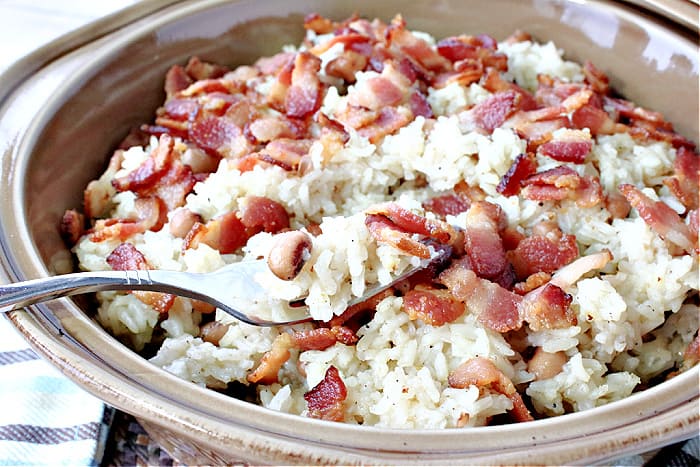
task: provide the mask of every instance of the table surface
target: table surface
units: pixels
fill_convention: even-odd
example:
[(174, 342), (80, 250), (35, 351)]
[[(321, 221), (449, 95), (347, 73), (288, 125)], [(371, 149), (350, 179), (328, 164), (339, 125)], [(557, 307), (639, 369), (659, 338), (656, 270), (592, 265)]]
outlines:
[[(4, 71), (10, 64), (35, 49), (51, 41), (62, 34), (103, 16), (138, 2), (137, 0), (0, 0), (0, 74)], [(179, 465), (149, 439), (145, 432), (132, 417), (119, 411), (115, 411), (111, 438), (106, 449), (103, 465), (110, 466), (133, 465)], [(7, 326), (1, 326), (0, 336), (14, 330)]]

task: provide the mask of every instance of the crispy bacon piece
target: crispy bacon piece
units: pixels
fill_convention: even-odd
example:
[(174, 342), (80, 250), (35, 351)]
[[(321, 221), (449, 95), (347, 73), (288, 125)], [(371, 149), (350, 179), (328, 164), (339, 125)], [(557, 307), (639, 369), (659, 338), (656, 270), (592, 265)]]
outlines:
[(519, 312), (519, 307), (522, 297), (488, 280), (479, 278), (471, 269), (469, 258), (465, 256), (453, 262), (451, 266), (441, 273), (438, 279), (451, 293), (456, 299), (465, 303), (468, 311), (477, 315), (478, 320), (488, 328), (501, 332), (505, 332), (520, 328), (522, 324), (522, 319)]
[(329, 19), (323, 17), (316, 13), (309, 13), (304, 19), (304, 28), (307, 30), (311, 30), (318, 34), (326, 34), (331, 32), (336, 29), (337, 25)]
[(537, 164), (533, 153), (520, 153), (513, 161), (511, 166), (502, 178), (497, 187), (498, 192), (505, 196), (512, 196), (517, 195), (520, 191), (523, 180), (536, 173)]
[[(349, 96), (348, 101), (350, 105), (366, 108), (372, 110), (379, 110), (387, 106), (394, 106), (399, 104), (404, 100), (405, 90), (390, 79), (384, 76), (377, 76), (367, 79), (363, 84), (363, 86)], [(387, 65), (382, 73), (384, 74), (391, 68)]]
[(144, 230), (159, 231), (168, 220), (167, 216), (168, 210), (162, 199), (156, 196), (149, 196), (137, 198), (134, 204), (135, 209), (138, 215), (139, 222), (143, 225)]
[(545, 284), (551, 280), (552, 275), (548, 273), (542, 271), (528, 276), (524, 282), (520, 282), (514, 285), (513, 290), (516, 293), (520, 295), (524, 295), (533, 290)]
[(579, 252), (575, 236), (561, 233), (559, 230), (555, 235), (533, 235), (522, 240), (514, 250), (508, 252), (507, 256), (514, 268), (518, 279), (524, 280), (531, 275), (541, 272), (551, 273), (570, 263), (579, 256)]
[(521, 182), (522, 187), (522, 196), (528, 199), (540, 201), (559, 201), (573, 198), (580, 207), (590, 207), (602, 202), (602, 190), (598, 180), (593, 177), (582, 177), (574, 170), (567, 166), (559, 166), (554, 168), (539, 172), (526, 178)]
[(405, 28), (406, 25), (404, 19), (398, 14), (391, 22), (386, 31), (386, 35), (387, 45), (392, 48), (397, 47), (404, 54), (412, 59), (424, 68), (430, 71), (447, 71), (450, 67), (450, 62), (433, 49), (426, 41), (416, 36)]
[(225, 117), (208, 116), (194, 121), (189, 130), (189, 138), (202, 149), (209, 154), (218, 157), (237, 157), (240, 153), (231, 149), (239, 146), (235, 142), (242, 137), (242, 131), (234, 122)]
[(357, 126), (360, 135), (368, 138), (371, 143), (376, 144), (387, 135), (394, 133), (409, 123), (413, 118), (411, 111), (402, 107), (398, 108), (394, 107), (384, 107), (378, 111), (369, 113), (369, 118)]
[(268, 385), (278, 382), (278, 375), (279, 371), (284, 364), (290, 357), (290, 349), (294, 346), (294, 341), (291, 335), (285, 332), (281, 332), (274, 340), (271, 349), (263, 355), (256, 369), (247, 376), (247, 380), (251, 383), (256, 383)]
[(676, 152), (676, 158), (674, 162), (674, 175), (663, 180), (663, 182), (683, 205), (689, 210), (698, 209), (699, 194), (698, 185), (700, 177), (700, 156), (696, 153), (684, 147), (679, 147)]
[(196, 56), (192, 56), (186, 65), (185, 70), (188, 75), (196, 81), (219, 78), (225, 75), (229, 70), (228, 68), (222, 65), (209, 62), (204, 62)]
[(309, 417), (324, 420), (342, 422), (345, 418), (345, 406), (344, 402), (347, 396), (347, 390), (336, 367), (330, 366), (326, 372), (324, 378), (313, 388), (303, 395), (308, 407), (308, 413)]
[(433, 239), (444, 244), (448, 244), (453, 240), (456, 235), (455, 229), (449, 224), (445, 222), (426, 218), (418, 215), (400, 206), (398, 203), (385, 203), (368, 208), (365, 213), (369, 215), (380, 215), (385, 217), (398, 227), (408, 232), (419, 234)]
[(626, 184), (620, 184), (619, 189), (629, 202), (638, 212), (640, 216), (650, 227), (654, 231), (662, 238), (682, 248), (688, 253), (692, 253), (696, 250), (698, 238), (692, 235), (688, 227), (683, 221), (680, 216), (662, 201), (653, 201), (634, 185)]
[(569, 162), (577, 164), (584, 163), (586, 156), (590, 153), (593, 143), (589, 134), (579, 130), (565, 130), (563, 134), (554, 139), (543, 144), (538, 147), (538, 154), (546, 156), (561, 162)]
[(113, 179), (112, 184), (117, 191), (133, 191), (140, 194), (147, 191), (150, 191), (157, 182), (167, 171), (173, 159), (174, 140), (170, 135), (164, 134), (159, 139), (158, 144), (147, 159), (138, 167), (124, 177)]
[(292, 336), (293, 340), (293, 346), (302, 351), (313, 350), (323, 350), (334, 345), (338, 342), (348, 345), (352, 345), (356, 343), (358, 339), (357, 335), (349, 328), (342, 326), (332, 326), (330, 327), (323, 327), (298, 331), (295, 331)]
[(510, 415), (514, 421), (519, 422), (530, 421), (534, 420), (520, 395), (511, 380), (499, 369), (495, 365), (491, 360), (483, 357), (477, 357), (469, 359), (458, 367), (449, 375), (448, 380), (449, 385), (454, 388), (465, 389), (473, 385), (477, 387), (481, 390), (487, 391), (491, 390), (507, 396), (512, 401), (513, 406), (510, 411)]
[(291, 74), (291, 84), (286, 94), (284, 103), (287, 117), (302, 118), (310, 115), (320, 108), (321, 102), (321, 84), (318, 77), (318, 73), (320, 69), (321, 61), (319, 58), (307, 52), (298, 52), (295, 58), (293, 70)]
[(377, 306), (381, 301), (390, 296), (393, 296), (395, 292), (393, 288), (389, 288), (373, 296), (362, 302), (352, 305), (345, 310), (342, 314), (335, 316), (330, 320), (329, 324), (331, 328), (344, 325), (353, 319), (357, 315), (366, 311), (375, 311)]
[(407, 292), (403, 299), (403, 308), (412, 320), (420, 319), (424, 322), (433, 326), (440, 326), (447, 323), (453, 322), (463, 314), (465, 310), (464, 304), (456, 300), (448, 290), (422, 286)]
[(110, 239), (118, 239), (123, 242), (136, 234), (145, 232), (145, 228), (143, 224), (135, 220), (110, 218), (111, 219), (98, 219), (92, 228), (87, 233), (91, 242), (101, 242)]
[[(486, 72), (481, 84), (486, 89), (493, 93), (509, 91), (515, 91), (519, 96), (519, 110), (526, 111), (534, 110), (540, 107), (536, 99), (532, 94), (515, 83), (505, 80), (500, 72), (499, 73), (499, 68), (489, 68)], [(506, 71), (507, 67), (507, 59), (504, 65), (506, 68), (500, 71)]]
[(426, 210), (434, 213), (444, 219), (446, 215), (455, 215), (467, 211), (471, 203), (468, 199), (455, 193), (456, 194), (447, 194), (434, 197), (424, 202), (422, 205)]
[(419, 241), (413, 238), (413, 234), (400, 228), (386, 217), (378, 214), (367, 214), (365, 221), (371, 236), (379, 243), (383, 243), (391, 245), (409, 255), (425, 259), (430, 258), (430, 252), (428, 247)]
[(572, 296), (566, 293), (559, 287), (550, 282), (526, 294), (523, 299), (520, 306), (521, 316), (528, 324), (533, 331), (537, 331), (543, 329), (552, 329), (569, 327), (577, 324), (577, 319), (575, 313), (569, 308), (572, 301)]
[(494, 129), (499, 127), (514, 113), (518, 110), (518, 105), (520, 101), (520, 95), (516, 92), (511, 90), (494, 94), (475, 106), (459, 114), (460, 127), (463, 131), (482, 130), (491, 133)]
[(368, 57), (352, 50), (345, 50), (342, 54), (328, 62), (325, 67), (325, 71), (327, 75), (343, 79), (346, 82), (351, 84), (356, 82), (356, 73), (365, 69), (368, 63)]
[(496, 282), (503, 287), (510, 289), (513, 285), (514, 274), (512, 272), (512, 267), (507, 259), (500, 232), (505, 226), (505, 218), (500, 206), (484, 201), (477, 201), (471, 205), (466, 216), (466, 226), (464, 234), (466, 253), (469, 257), (472, 270), (480, 277)]
[[(106, 259), (106, 261), (113, 270), (127, 271), (125, 270), (145, 270), (150, 268), (143, 254), (130, 243), (122, 243), (114, 249)], [(176, 297), (171, 294), (143, 291), (133, 291), (132, 294), (144, 303), (150, 306), (160, 313), (167, 313), (172, 306)]]
[(249, 237), (246, 231), (246, 227), (239, 218), (237, 212), (232, 211), (214, 219), (209, 220), (205, 225), (196, 221), (186, 236), (183, 242), (183, 252), (187, 249), (196, 249), (202, 243), (207, 245), (223, 254), (233, 253), (241, 247), (245, 245)]
[(61, 219), (59, 228), (61, 236), (67, 245), (71, 247), (75, 245), (83, 234), (85, 229), (85, 219), (84, 215), (73, 209), (74, 210), (66, 210)]
[(585, 61), (583, 69), (586, 82), (590, 85), (595, 92), (604, 95), (609, 92), (609, 78), (591, 62), (587, 60)]
[(181, 91), (187, 88), (193, 81), (182, 66), (178, 65), (174, 65), (166, 72), (164, 90), (168, 99), (174, 96)]

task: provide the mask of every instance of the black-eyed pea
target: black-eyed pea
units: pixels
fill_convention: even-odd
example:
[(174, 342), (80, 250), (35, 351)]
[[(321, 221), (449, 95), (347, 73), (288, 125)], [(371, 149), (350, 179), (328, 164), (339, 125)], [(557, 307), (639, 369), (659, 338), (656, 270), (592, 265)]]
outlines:
[(218, 321), (211, 321), (201, 326), (200, 331), (200, 337), (206, 342), (208, 342), (218, 346), (220, 341), (229, 329), (229, 325)]
[(527, 364), (527, 371), (535, 375), (535, 380), (540, 380), (552, 378), (561, 372), (564, 364), (566, 363), (567, 357), (565, 353), (561, 351), (554, 353), (544, 351), (541, 347), (537, 347), (534, 354)]
[(195, 213), (186, 208), (178, 208), (172, 214), (169, 225), (170, 233), (175, 237), (180, 238), (184, 238), (188, 233), (196, 222), (201, 222), (201, 217)]
[(312, 240), (306, 233), (299, 231), (288, 231), (275, 235), (274, 243), (268, 254), (267, 262), (270, 269), (277, 277), (283, 280), (292, 280), (299, 274), (310, 254), (312, 247)]

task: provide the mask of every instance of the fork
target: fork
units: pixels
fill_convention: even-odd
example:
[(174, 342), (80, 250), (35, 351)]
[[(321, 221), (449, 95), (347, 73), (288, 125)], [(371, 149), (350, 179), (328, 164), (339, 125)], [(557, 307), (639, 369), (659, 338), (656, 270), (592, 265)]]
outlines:
[[(8, 312), (34, 304), (72, 295), (106, 291), (129, 290), (149, 291), (167, 293), (199, 300), (211, 304), (241, 321), (257, 326), (289, 325), (310, 321), (309, 309), (302, 301), (304, 296), (289, 302), (282, 301), (281, 304), (288, 319), (272, 321), (242, 310), (231, 305), (232, 300), (244, 298), (253, 303), (264, 300), (269, 293), (254, 277), (269, 270), (265, 259), (233, 263), (212, 272), (200, 273), (160, 270), (101, 271), (72, 273), (0, 285), (0, 312)], [(435, 262), (435, 258), (429, 261), (423, 261), (417, 266), (412, 266), (387, 284), (376, 284), (368, 288), (363, 295), (350, 301), (348, 306), (360, 303)]]

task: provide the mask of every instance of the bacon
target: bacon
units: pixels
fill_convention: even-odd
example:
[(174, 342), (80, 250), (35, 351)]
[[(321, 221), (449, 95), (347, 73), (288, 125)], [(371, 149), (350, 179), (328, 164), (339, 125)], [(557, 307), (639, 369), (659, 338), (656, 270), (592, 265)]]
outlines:
[(403, 111), (403, 109), (398, 109), (394, 107), (385, 107), (373, 114), (369, 122), (365, 123), (362, 127), (358, 129), (358, 133), (362, 136), (367, 137), (370, 142), (374, 144), (378, 143), (384, 136), (392, 134), (409, 123), (413, 118), (411, 111)]
[(339, 327), (350, 321), (357, 315), (366, 311), (375, 311), (378, 304), (387, 297), (394, 296), (394, 288), (388, 288), (362, 302), (350, 306), (341, 314), (333, 317), (329, 322), (331, 328), (338, 326)]
[(73, 209), (74, 210), (66, 210), (61, 219), (59, 228), (61, 236), (67, 245), (71, 247), (75, 245), (83, 234), (85, 227), (85, 219), (84, 215)]
[(683, 360), (681, 370), (685, 371), (691, 368), (699, 362), (700, 362), (700, 333), (698, 333), (694, 339), (688, 345), (683, 354)]
[(546, 156), (561, 162), (571, 162), (576, 164), (580, 164), (584, 163), (586, 156), (590, 153), (593, 143), (588, 133), (585, 133), (580, 130), (565, 130), (565, 132), (553, 140), (545, 143), (538, 147), (538, 154)]
[(476, 357), (468, 360), (456, 368), (448, 377), (448, 383), (452, 388), (465, 389), (472, 385), (482, 390), (492, 390), (508, 397), (514, 405), (510, 411), (510, 416), (517, 422), (530, 421), (534, 420), (523, 400), (510, 379), (489, 359), (482, 357)]
[(501, 179), (497, 188), (498, 192), (505, 196), (512, 196), (517, 195), (520, 191), (523, 180), (536, 173), (537, 164), (533, 153), (521, 153), (516, 157), (508, 170)]
[(242, 131), (238, 126), (226, 117), (219, 117), (211, 116), (195, 120), (191, 125), (189, 131), (189, 139), (209, 154), (219, 157), (229, 157), (234, 158), (240, 156), (240, 151), (233, 151), (232, 149), (237, 147), (236, 140), (242, 137)]
[(514, 268), (517, 277), (522, 280), (533, 274), (541, 272), (551, 273), (570, 263), (579, 256), (578, 248), (575, 236), (559, 232), (558, 236), (533, 235), (522, 240), (514, 250), (508, 252), (507, 256)]
[(676, 158), (674, 162), (674, 175), (663, 180), (663, 182), (683, 205), (689, 210), (693, 210), (698, 209), (698, 200), (699, 196), (698, 183), (700, 176), (700, 156), (696, 153), (684, 147), (679, 147), (676, 152)]
[(183, 241), (183, 252), (187, 249), (196, 249), (202, 243), (207, 245), (223, 254), (228, 254), (233, 253), (241, 247), (245, 245), (249, 237), (245, 226), (239, 218), (237, 212), (232, 211), (214, 219), (209, 220), (206, 224), (196, 222)]
[(184, 205), (186, 196), (191, 192), (196, 182), (196, 179), (190, 167), (181, 163), (180, 161), (174, 161), (168, 170), (158, 183), (153, 190), (148, 190), (141, 194), (146, 195), (153, 194), (163, 201), (167, 212), (183, 205)]
[(640, 216), (649, 226), (654, 231), (662, 238), (682, 248), (689, 253), (693, 253), (697, 247), (697, 238), (692, 235), (688, 227), (683, 221), (680, 216), (662, 201), (653, 201), (634, 185), (626, 184), (620, 184), (619, 189), (629, 202), (638, 212)]
[(583, 69), (586, 82), (591, 85), (592, 89), (596, 92), (604, 95), (609, 92), (609, 78), (591, 62), (587, 60), (585, 61)]
[(396, 47), (402, 52), (426, 69), (430, 71), (444, 71), (448, 70), (450, 66), (450, 62), (433, 49), (426, 41), (416, 36), (409, 31), (405, 29), (405, 22), (401, 16), (397, 15), (388, 27), (386, 33), (387, 43), (389, 47)]
[(425, 259), (430, 258), (430, 251), (428, 247), (419, 241), (413, 238), (412, 234), (400, 228), (386, 217), (378, 214), (366, 214), (365, 223), (369, 231), (372, 238), (379, 243), (388, 244), (409, 255)]
[(420, 216), (406, 209), (395, 203), (390, 202), (374, 206), (367, 209), (365, 213), (369, 215), (381, 215), (386, 217), (394, 224), (401, 229), (411, 233), (415, 233), (421, 235), (431, 238), (443, 244), (449, 244), (454, 238), (456, 234), (454, 228), (449, 224), (443, 221), (435, 220)]
[[(113, 270), (123, 271), (132, 270), (145, 270), (150, 269), (145, 256), (130, 243), (122, 243), (114, 249), (106, 259), (106, 261)], [(135, 291), (131, 293), (145, 304), (150, 306), (160, 313), (167, 313), (174, 303), (175, 295), (165, 293), (141, 291)]]
[(344, 402), (347, 396), (347, 389), (339, 374), (337, 368), (331, 365), (327, 370), (323, 379), (313, 388), (303, 395), (308, 407), (308, 413), (309, 417), (324, 420), (342, 422), (345, 418), (345, 406)]
[(133, 191), (137, 193), (142, 193), (151, 190), (157, 182), (168, 170), (173, 160), (174, 141), (171, 136), (165, 134), (160, 137), (157, 146), (143, 163), (124, 177), (112, 179), (112, 185), (119, 191)]
[(603, 251), (577, 258), (567, 265), (558, 269), (551, 279), (550, 283), (562, 289), (567, 289), (577, 282), (581, 277), (591, 271), (604, 268), (613, 258), (612, 254), (608, 249)]
[(296, 56), (294, 63), (294, 67), (291, 76), (291, 85), (286, 94), (284, 103), (287, 117), (302, 118), (310, 115), (320, 108), (321, 104), (321, 84), (318, 77), (318, 73), (320, 69), (321, 61), (319, 58), (307, 52), (299, 52)]
[(447, 194), (434, 197), (422, 203), (423, 208), (438, 215), (439, 216), (444, 219), (448, 215), (455, 215), (467, 211), (471, 203), (468, 198), (460, 196), (456, 194)]
[(91, 241), (96, 243), (111, 239), (117, 239), (123, 242), (138, 233), (142, 233), (146, 230), (143, 224), (135, 220), (110, 218), (111, 219), (100, 219), (96, 221), (94, 226), (87, 233)]
[(338, 342), (348, 345), (352, 345), (356, 343), (359, 338), (351, 329), (343, 326), (333, 326), (329, 328), (323, 327), (319, 328), (296, 331), (292, 334), (293, 340), (293, 345), (301, 351), (314, 350), (324, 350), (334, 345)]
[(540, 287), (527, 293), (524, 297), (520, 307), (521, 316), (528, 324), (533, 331), (538, 331), (542, 329), (553, 329), (569, 327), (577, 324), (577, 319), (574, 311), (569, 308), (572, 301), (572, 296), (563, 291), (561, 288), (550, 282)]
[(325, 71), (327, 75), (343, 79), (346, 83), (355, 83), (356, 79), (356, 73), (365, 69), (368, 63), (368, 57), (352, 50), (345, 50), (342, 54), (328, 62), (325, 67)]
[(519, 98), (519, 94), (514, 91), (507, 91), (494, 94), (470, 109), (459, 114), (460, 126), (463, 131), (478, 129), (490, 132), (499, 127), (518, 109)]
[[(293, 66), (295, 56), (295, 52), (282, 52), (269, 57), (262, 57), (255, 62), (254, 67), (263, 75), (275, 75), (285, 68), (289, 66), (290, 70), (290, 75), (286, 78), (291, 79), (291, 66)], [(290, 85), (289, 80), (285, 84)]]
[(247, 376), (248, 383), (257, 383), (267, 385), (278, 382), (278, 375), (280, 370), (284, 364), (290, 357), (290, 350), (293, 346), (294, 342), (292, 336), (286, 332), (282, 332), (274, 339), (271, 349), (264, 354), (259, 363), (256, 369)]
[(424, 94), (418, 91), (414, 91), (409, 98), (409, 106), (414, 116), (421, 116), (427, 119), (435, 117), (432, 110)]
[(597, 179), (590, 177), (582, 177), (574, 170), (567, 166), (559, 166), (551, 169), (539, 172), (524, 179), (521, 183), (524, 187), (522, 191), (522, 196), (528, 199), (540, 201), (550, 200), (557, 201), (568, 199), (574, 199), (580, 207), (591, 207), (602, 201), (602, 190)]
[(331, 32), (338, 26), (329, 19), (323, 17), (316, 13), (312, 13), (307, 15), (304, 19), (304, 28), (307, 30), (311, 30), (318, 34), (326, 34)]
[(276, 233), (282, 230), (290, 228), (289, 215), (285, 209), (280, 203), (265, 197), (251, 195), (245, 198), (242, 204), (239, 216), (242, 225), (245, 227), (248, 237), (260, 232)]
[(463, 314), (465, 310), (464, 304), (456, 300), (449, 291), (442, 289), (438, 289), (431, 287), (420, 287), (410, 290), (403, 298), (403, 308), (412, 320), (420, 319), (424, 322), (433, 326), (440, 326), (447, 323), (453, 322)]
[[(477, 201), (471, 205), (466, 215), (465, 244), (466, 253), (469, 257), (472, 270), (480, 277), (498, 282), (497, 279), (503, 277), (506, 269), (511, 267), (506, 258), (504, 247), (500, 236), (500, 232), (504, 226), (504, 215), (500, 206), (483, 201)], [(509, 289), (514, 284), (499, 284)]]
[[(382, 76), (377, 76), (368, 79), (360, 90), (350, 95), (348, 102), (352, 105), (359, 106), (373, 110), (379, 110), (387, 106), (393, 106), (401, 103), (404, 97), (404, 91), (389, 79)], [(388, 70), (386, 66), (384, 70)]]
[(520, 328), (522, 323), (519, 311), (519, 305), (522, 300), (520, 296), (511, 292), (497, 284), (478, 277), (471, 269), (468, 256), (452, 262), (451, 266), (441, 273), (438, 278), (439, 282), (446, 286), (451, 293), (456, 299), (465, 303), (468, 311), (475, 314), (483, 325), (498, 332), (505, 332)]
[(143, 225), (144, 230), (159, 231), (168, 220), (167, 216), (168, 210), (163, 200), (156, 196), (138, 197), (133, 205), (138, 215), (139, 222)]
[[(498, 68), (489, 68), (482, 80), (482, 86), (493, 93), (509, 91), (515, 91), (519, 96), (519, 109), (523, 111), (528, 111), (537, 109), (539, 105), (535, 97), (531, 93), (514, 83), (506, 80), (503, 77)], [(506, 59), (504, 66), (500, 71), (506, 71), (507, 67), (507, 59), (504, 55)]]
[(219, 78), (227, 73), (229, 69), (223, 65), (202, 61), (196, 56), (192, 56), (188, 61), (185, 70), (190, 77), (197, 81)]
[(551, 280), (552, 275), (545, 272), (541, 271), (527, 277), (524, 282), (520, 282), (514, 285), (513, 291), (519, 295), (524, 295), (533, 290), (545, 284)]
[[(197, 99), (193, 98), (172, 98), (167, 100), (161, 110), (171, 119), (179, 121), (183, 121), (194, 120), (194, 119), (200, 111), (201, 107)], [(155, 122), (158, 123), (158, 118)]]
[(183, 67), (179, 65), (175, 65), (170, 68), (166, 74), (164, 88), (167, 98), (169, 99), (181, 91), (187, 88), (192, 82), (192, 80)]

